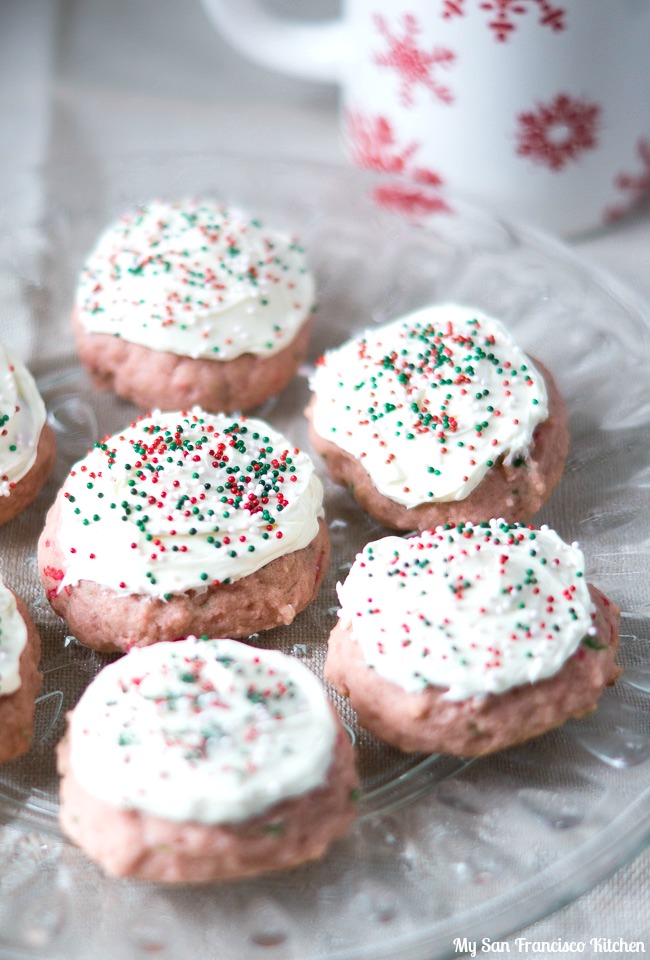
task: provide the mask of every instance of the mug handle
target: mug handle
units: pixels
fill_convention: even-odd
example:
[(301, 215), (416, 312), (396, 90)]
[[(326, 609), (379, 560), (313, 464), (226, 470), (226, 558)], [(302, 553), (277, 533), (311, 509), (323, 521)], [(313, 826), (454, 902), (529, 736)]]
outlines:
[(340, 82), (348, 44), (343, 21), (338, 19), (316, 21), (312, 23), (283, 19), (264, 10), (257, 0), (202, 0), (206, 12), (223, 36), (238, 52), (266, 67), (289, 75), (322, 82)]

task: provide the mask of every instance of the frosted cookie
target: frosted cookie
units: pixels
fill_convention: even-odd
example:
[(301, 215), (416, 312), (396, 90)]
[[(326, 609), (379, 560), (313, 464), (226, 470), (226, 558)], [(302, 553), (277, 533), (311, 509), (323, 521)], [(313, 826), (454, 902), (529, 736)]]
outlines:
[(471, 308), (447, 304), (430, 307), (369, 331), (324, 355), (312, 379), (313, 400), (308, 410), (313, 447), (323, 456), (332, 479), (348, 486), (361, 506), (386, 526), (400, 530), (428, 529), (447, 522), (487, 520), (496, 515), (511, 520), (525, 520), (538, 510), (560, 479), (568, 449), (567, 410), (550, 375), (539, 363), (530, 361), (499, 322)]
[(316, 677), (299, 661), (276, 651), (258, 650), (232, 640), (199, 640), (192, 638), (132, 652), (104, 669), (87, 689), (69, 718), (67, 736), (59, 748), (59, 767), (62, 774), (60, 819), (63, 831), (109, 874), (167, 882), (200, 882), (248, 876), (291, 867), (321, 857), (331, 842), (346, 833), (353, 817), (358, 786), (351, 743)]
[(52, 470), (56, 454), (54, 433), (46, 422), (46, 410), (33, 378), (22, 362), (7, 348), (0, 343), (0, 524), (10, 521), (35, 499)]
[(102, 234), (81, 272), (73, 323), (80, 357), (98, 388), (112, 390), (143, 408), (183, 409), (197, 404), (210, 411), (249, 410), (287, 386), (307, 352), (309, 319), (314, 307), (314, 283), (302, 250), (293, 239), (266, 228), (239, 210), (205, 200), (169, 203), (158, 201), (131, 210)]
[(387, 537), (368, 545), (357, 557), (344, 584), (339, 585), (340, 618), (330, 637), (325, 674), (351, 702), (364, 726), (381, 739), (409, 752), (439, 752), (465, 756), (482, 755), (522, 742), (594, 710), (604, 686), (613, 682), (620, 671), (615, 664), (620, 610), (584, 579), (584, 557), (576, 545), (565, 544), (554, 531), (493, 520), (481, 524), (444, 527), (409, 538)]
[(39, 670), (40, 650), (40, 637), (23, 601), (12, 592), (0, 578), (0, 763), (19, 757), (29, 750), (31, 742), (35, 700), (40, 691), (42, 677)]
[(329, 540), (322, 510), (322, 486), (307, 455), (291, 445), (284, 436), (260, 420), (206, 414), (197, 408), (191, 413), (158, 413), (134, 422), (122, 432), (99, 442), (70, 472), (49, 514), (39, 542), (39, 570), (52, 606), (80, 641), (101, 651), (122, 650), (195, 634), (240, 637), (289, 622), (315, 598), (329, 564)]

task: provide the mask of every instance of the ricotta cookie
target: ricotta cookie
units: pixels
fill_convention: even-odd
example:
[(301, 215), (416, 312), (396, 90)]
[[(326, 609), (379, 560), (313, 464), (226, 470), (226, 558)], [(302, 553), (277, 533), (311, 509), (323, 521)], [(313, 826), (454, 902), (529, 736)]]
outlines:
[(39, 668), (41, 643), (39, 635), (23, 601), (12, 592), (0, 578), (0, 764), (18, 757), (30, 750), (35, 704), (35, 700), (40, 691), (42, 677)]
[(314, 398), (308, 410), (313, 447), (324, 457), (332, 479), (348, 486), (361, 507), (387, 527), (404, 531), (429, 529), (446, 522), (481, 521), (500, 515), (511, 521), (527, 519), (539, 509), (560, 479), (568, 450), (567, 410), (548, 371), (525, 355), (498, 321), (470, 308), (449, 304), (430, 307), (372, 330), (324, 355), (311, 381)]
[(7, 348), (0, 343), (0, 524), (10, 521), (35, 499), (50, 474), (55, 462), (56, 448), (54, 433), (46, 422), (46, 412), (44, 404), (33, 378), (22, 362)]
[(258, 650), (232, 640), (189, 639), (134, 651), (104, 669), (89, 686), (68, 718), (67, 736), (59, 748), (59, 768), (62, 775), (60, 819), (63, 831), (109, 874), (178, 884), (237, 878), (287, 868), (322, 857), (330, 842), (346, 833), (354, 814), (359, 783), (354, 766), (352, 745), (317, 678), (300, 662), (277, 651)]
[(341, 606), (338, 623), (330, 636), (325, 675), (351, 701), (362, 725), (380, 738), (408, 752), (438, 752), (464, 756), (483, 755), (533, 738), (569, 720), (592, 712), (605, 685), (613, 682), (620, 672), (615, 663), (620, 610), (584, 579), (584, 558), (577, 546), (564, 543), (554, 531), (493, 520), (481, 524), (448, 526), (410, 538), (387, 537), (368, 545), (357, 557), (344, 584), (338, 587)]
[(307, 353), (309, 319), (314, 307), (314, 283), (302, 249), (293, 239), (266, 228), (239, 210), (205, 200), (180, 202), (156, 201), (128, 212), (102, 234), (81, 272), (73, 322), (80, 357), (98, 388), (110, 390), (144, 408), (184, 409), (196, 404), (213, 412), (249, 410), (286, 387)]
[(132, 423), (127, 429), (96, 444), (84, 459), (73, 466), (47, 518), (39, 544), (39, 570), (51, 604), (80, 641), (101, 651), (117, 651), (195, 634), (240, 637), (289, 622), (314, 599), (329, 565), (330, 544), (322, 509), (322, 486), (307, 455), (288, 443), (284, 436), (260, 420), (212, 415), (195, 408), (193, 412), (156, 413)]

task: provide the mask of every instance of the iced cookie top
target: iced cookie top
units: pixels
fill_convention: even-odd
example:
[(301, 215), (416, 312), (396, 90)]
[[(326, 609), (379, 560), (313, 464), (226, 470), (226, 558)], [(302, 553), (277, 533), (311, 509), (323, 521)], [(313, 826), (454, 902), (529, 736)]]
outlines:
[(277, 557), (305, 547), (316, 537), (322, 509), (322, 487), (309, 457), (263, 421), (210, 414), (196, 408), (191, 412), (158, 413), (135, 421), (127, 429), (96, 444), (83, 460), (73, 466), (62, 490), (59, 541), (64, 560), (59, 589), (83, 579), (92, 580), (120, 592), (168, 598), (175, 593), (230, 582), (249, 575)]
[(13, 594), (0, 579), (0, 696), (12, 693), (21, 687), (19, 661), (27, 641), (27, 628), (18, 610), (15, 598)]
[(407, 539), (391, 536), (367, 545), (357, 557), (344, 584), (338, 586), (341, 625), (349, 627), (367, 662), (378, 674), (412, 693), (432, 686), (446, 689), (445, 697), (454, 701), (489, 693), (501, 693), (516, 686), (553, 676), (583, 642), (592, 643), (594, 609), (584, 575), (584, 556), (575, 544), (565, 544), (554, 531), (492, 520), (488, 523), (441, 527)]
[(314, 303), (314, 284), (301, 247), (289, 237), (265, 228), (240, 210), (207, 200), (176, 202), (156, 201), (129, 211), (102, 234), (82, 270), (77, 296), (78, 317), (87, 332), (112, 334), (149, 348), (190, 357), (229, 361), (247, 352), (266, 357), (286, 347), (310, 314)]
[(46, 410), (33, 378), (22, 362), (7, 348), (0, 343), (0, 497), (10, 495), (14, 485), (27, 474), (35, 463), (40, 435), (46, 419)]
[(536, 426), (548, 417), (547, 394), (543, 378), (499, 322), (472, 308), (450, 304), (428, 307), (399, 320), (366, 331), (363, 335), (323, 355), (311, 382), (315, 397), (312, 414), (315, 433), (359, 459), (381, 494), (408, 508), (431, 502), (462, 500), (469, 495), (501, 456), (512, 462), (527, 455)]
[(71, 769), (79, 782), (90, 794), (110, 804), (172, 820), (197, 821), (210, 824), (240, 822), (265, 811), (282, 800), (299, 796), (325, 783), (338, 731), (334, 715), (320, 682), (302, 663), (277, 651), (260, 650), (231, 640), (198, 640), (192, 636), (184, 641), (166, 642), (135, 650), (103, 669), (86, 690), (70, 718)]

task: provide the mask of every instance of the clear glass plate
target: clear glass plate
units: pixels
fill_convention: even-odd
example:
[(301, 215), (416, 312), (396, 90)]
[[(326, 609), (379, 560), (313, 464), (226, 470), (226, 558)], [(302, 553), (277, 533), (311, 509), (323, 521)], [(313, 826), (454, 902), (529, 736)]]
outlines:
[[(498, 938), (553, 910), (583, 892), (642, 848), (650, 839), (650, 470), (649, 309), (560, 244), (459, 203), (445, 209), (432, 189), (401, 187), (353, 170), (228, 156), (134, 157), (114, 165), (52, 167), (38, 173), (46, 214), (0, 244), (0, 278), (9, 276), (19, 299), (0, 314), (0, 339), (17, 345), (37, 375), (60, 443), (56, 473), (32, 508), (0, 531), (0, 566), (6, 579), (28, 601), (43, 638), (44, 689), (38, 705), (35, 743), (29, 756), (0, 768), (0, 953), (11, 957), (170, 958), (305, 960), (431, 960), (452, 955), (454, 936)], [(300, 236), (318, 280), (319, 304), (310, 359), (367, 325), (389, 319), (434, 300), (468, 301), (504, 319), (526, 349), (552, 369), (570, 408), (572, 444), (564, 479), (538, 519), (583, 544), (590, 579), (622, 606), (622, 678), (606, 692), (596, 713), (527, 745), (470, 764), (446, 757), (408, 757), (382, 745), (358, 728), (349, 707), (332, 694), (357, 744), (364, 789), (359, 817), (348, 839), (338, 842), (324, 861), (279, 876), (190, 890), (108, 880), (58, 833), (54, 748), (64, 729), (64, 715), (105, 660), (77, 644), (43, 598), (35, 570), (35, 547), (45, 513), (69, 467), (100, 435), (120, 428), (136, 411), (121, 401), (94, 391), (75, 359), (68, 320), (77, 271), (98, 230), (126, 206), (150, 196), (216, 195)], [(318, 601), (288, 628), (251, 638), (258, 645), (279, 646), (321, 672), (327, 635), (336, 617), (335, 586), (362, 545), (385, 531), (361, 514), (347, 493), (325, 481), (327, 515), (334, 548), (332, 568)], [(303, 410), (307, 400), (308, 363), (290, 389), (259, 412), (307, 448)]]

